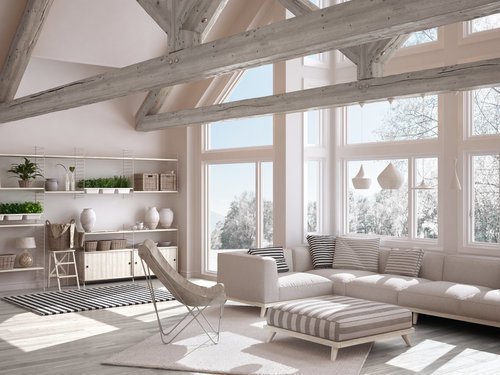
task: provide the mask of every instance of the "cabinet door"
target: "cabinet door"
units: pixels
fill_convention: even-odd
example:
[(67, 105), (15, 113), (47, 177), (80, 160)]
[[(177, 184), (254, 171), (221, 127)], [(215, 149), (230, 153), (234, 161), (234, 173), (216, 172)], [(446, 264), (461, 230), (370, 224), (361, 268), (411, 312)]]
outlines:
[(132, 277), (131, 256), (130, 251), (110, 251), (108, 252), (87, 252), (83, 253), (84, 259), (84, 267), (83, 280), (88, 281), (111, 279)]
[(142, 264), (141, 259), (138, 254), (138, 250), (134, 249), (136, 250), (133, 250), (133, 269), (134, 277), (141, 277), (145, 276), (145, 273)]
[(169, 263), (176, 271), (178, 270), (177, 261), (177, 248), (176, 246), (173, 246), (169, 247), (159, 247), (159, 249), (162, 254)]

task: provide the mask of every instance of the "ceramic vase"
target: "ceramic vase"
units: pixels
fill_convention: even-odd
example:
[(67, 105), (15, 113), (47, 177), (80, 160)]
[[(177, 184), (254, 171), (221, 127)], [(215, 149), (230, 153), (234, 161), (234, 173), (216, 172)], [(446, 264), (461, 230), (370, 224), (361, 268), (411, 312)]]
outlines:
[(83, 228), (85, 232), (91, 232), (95, 224), (96, 220), (96, 215), (93, 209), (91, 208), (84, 208), (80, 215), (80, 221)]
[(159, 218), (160, 224), (162, 228), (170, 228), (172, 224), (174, 215), (173, 211), (169, 208), (161, 208), (159, 212)]
[(58, 189), (58, 180), (55, 178), (47, 178), (45, 182), (45, 190), (48, 191), (57, 191)]
[(147, 227), (149, 229), (156, 229), (158, 225), (160, 218), (159, 212), (158, 211), (156, 207), (149, 207), (146, 211), (144, 219), (144, 223)]

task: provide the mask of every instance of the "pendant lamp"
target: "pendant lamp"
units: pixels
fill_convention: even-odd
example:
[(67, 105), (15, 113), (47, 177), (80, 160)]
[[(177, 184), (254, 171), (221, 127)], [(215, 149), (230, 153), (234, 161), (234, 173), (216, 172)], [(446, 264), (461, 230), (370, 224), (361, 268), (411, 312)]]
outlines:
[(461, 189), (461, 184), (458, 176), (457, 169), (457, 165), (458, 159), (455, 159), (454, 162), (454, 174), (452, 178), (451, 185), (451, 189), (460, 191), (462, 188)]
[(360, 168), (357, 174), (352, 180), (353, 187), (356, 189), (369, 189), (371, 185), (371, 178), (365, 176), (363, 165), (361, 164)]
[(390, 162), (386, 168), (381, 172), (377, 178), (378, 182), (383, 189), (399, 189), (402, 185), (404, 181), (403, 177), (393, 164)]

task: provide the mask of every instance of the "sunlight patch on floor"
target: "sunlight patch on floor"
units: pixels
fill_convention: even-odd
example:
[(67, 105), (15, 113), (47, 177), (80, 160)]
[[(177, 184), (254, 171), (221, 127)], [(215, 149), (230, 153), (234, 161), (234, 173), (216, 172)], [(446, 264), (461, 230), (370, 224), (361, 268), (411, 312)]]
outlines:
[[(47, 316), (39, 316), (32, 313), (22, 313), (14, 316), (0, 323), (0, 339), (11, 345), (16, 347), (25, 352), (29, 352), (83, 339), (117, 330), (118, 328), (84, 316), (76, 314), (72, 314), (72, 319), (68, 320), (66, 314)], [(33, 332), (33, 327), (36, 327), (36, 333)]]
[(420, 343), (412, 347), (405, 352), (385, 363), (390, 365), (412, 371), (419, 372), (450, 351), (456, 346), (433, 340), (425, 340)]
[(491, 375), (496, 375), (500, 373), (500, 355), (472, 349), (465, 349), (431, 374), (434, 375), (447, 375), (451, 374), (458, 375), (468, 375), (472, 374)]

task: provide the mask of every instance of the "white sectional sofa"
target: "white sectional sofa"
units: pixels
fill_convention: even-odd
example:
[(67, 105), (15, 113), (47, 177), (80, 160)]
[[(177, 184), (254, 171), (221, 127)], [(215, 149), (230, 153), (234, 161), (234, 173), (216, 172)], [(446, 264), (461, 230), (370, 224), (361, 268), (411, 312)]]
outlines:
[[(406, 307), (413, 312), (415, 322), (418, 313), (438, 316), (500, 327), (500, 260), (458, 255), (446, 255), (430, 252), (425, 252), (420, 270), (419, 277), (412, 277), (346, 269), (313, 269), (311, 258), (308, 247), (304, 246), (285, 250), (285, 258), (291, 272), (277, 273), (275, 259), (251, 255), (243, 251), (220, 253), (218, 257), (218, 281), (224, 283), (227, 295), (229, 299), (261, 307), (261, 315), (264, 315), (266, 308), (278, 302), (330, 294), (341, 295), (389, 303)], [(379, 256), (379, 272), (383, 272), (390, 250), (380, 249)]]

